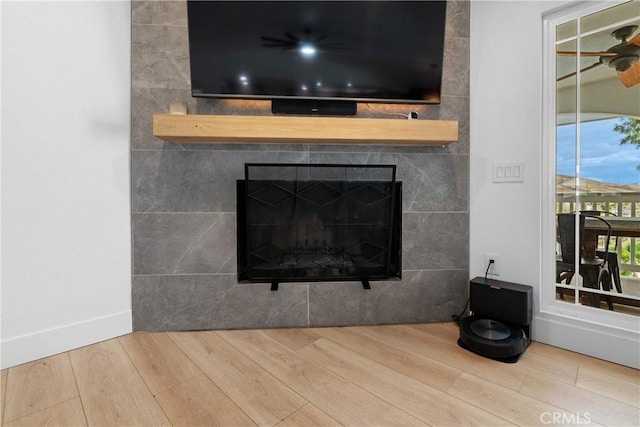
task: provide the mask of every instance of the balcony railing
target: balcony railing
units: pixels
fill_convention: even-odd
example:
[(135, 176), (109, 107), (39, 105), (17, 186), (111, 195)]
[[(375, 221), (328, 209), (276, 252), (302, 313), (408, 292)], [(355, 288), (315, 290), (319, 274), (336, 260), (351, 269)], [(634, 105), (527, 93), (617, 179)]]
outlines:
[[(621, 217), (640, 217), (640, 192), (623, 192), (614, 194), (608, 193), (583, 193), (579, 194), (577, 202), (575, 193), (560, 193), (556, 194), (556, 213), (562, 213), (574, 212), (578, 210), (593, 210), (606, 211)], [(636, 253), (636, 249), (640, 244), (640, 238), (626, 237), (620, 237), (620, 241), (616, 246), (621, 273), (625, 276), (631, 276), (636, 278), (640, 278), (640, 260)], [(623, 253), (629, 244), (629, 261), (625, 261), (626, 257)]]

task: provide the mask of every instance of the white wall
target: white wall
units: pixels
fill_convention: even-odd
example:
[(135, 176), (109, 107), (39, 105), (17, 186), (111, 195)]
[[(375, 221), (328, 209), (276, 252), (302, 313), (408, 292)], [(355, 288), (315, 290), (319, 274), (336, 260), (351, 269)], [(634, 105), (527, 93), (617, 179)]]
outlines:
[(3, 1), (1, 5), (2, 79), (2, 263), (1, 364), (4, 368), (130, 332), (131, 328), (130, 205), (129, 182), (130, 94), (130, 1), (50, 2), (21, 2)]
[[(471, 4), (470, 136), (471, 174), (470, 195), (470, 273), (472, 277), (484, 274), (484, 252), (501, 255), (501, 280), (527, 284), (534, 287), (534, 310), (533, 339), (620, 363), (638, 367), (638, 335), (581, 320), (574, 317), (545, 313), (540, 311), (540, 290), (542, 267), (541, 247), (542, 221), (542, 157), (544, 141), (542, 137), (542, 14), (568, 3), (544, 1), (509, 1), (505, 2), (474, 0)], [(493, 183), (491, 177), (493, 162), (525, 162), (525, 183)]]

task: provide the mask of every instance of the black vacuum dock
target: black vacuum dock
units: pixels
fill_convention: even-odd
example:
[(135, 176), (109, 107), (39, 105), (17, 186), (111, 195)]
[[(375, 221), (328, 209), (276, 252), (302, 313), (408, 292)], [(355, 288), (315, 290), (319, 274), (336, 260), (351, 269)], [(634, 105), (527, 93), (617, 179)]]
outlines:
[(515, 363), (519, 359), (531, 342), (531, 333), (533, 290), (530, 286), (479, 277), (470, 280), (470, 310), (472, 315), (462, 320), (460, 324), (460, 335), (458, 343), (461, 347), (480, 355), (507, 363)]

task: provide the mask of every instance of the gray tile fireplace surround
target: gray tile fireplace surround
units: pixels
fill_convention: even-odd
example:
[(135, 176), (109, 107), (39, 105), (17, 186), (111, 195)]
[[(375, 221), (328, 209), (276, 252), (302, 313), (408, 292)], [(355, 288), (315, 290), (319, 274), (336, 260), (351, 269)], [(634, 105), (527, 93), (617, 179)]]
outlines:
[[(186, 101), (190, 113), (265, 115), (270, 114), (268, 101), (195, 100), (190, 95), (185, 1), (132, 1), (132, 136), (131, 159), (133, 258), (132, 296), (134, 329), (150, 331), (323, 326), (449, 321), (451, 315), (461, 311), (467, 298), (468, 269), (469, 107), (469, 6), (467, 1), (448, 2), (442, 102), (439, 106), (359, 105), (358, 117), (389, 117), (381, 112), (418, 111), (421, 118), (459, 120), (459, 142), (443, 147), (349, 146), (278, 144), (169, 144), (152, 136), (151, 118), (153, 113), (165, 113), (172, 100)], [(242, 178), (244, 163), (261, 163), (396, 164), (399, 181), (403, 181), (403, 269), (401, 281), (372, 282), (372, 290), (364, 290), (359, 282), (281, 284), (278, 292), (270, 292), (270, 284), (238, 284), (236, 274), (236, 220), (235, 181)]]

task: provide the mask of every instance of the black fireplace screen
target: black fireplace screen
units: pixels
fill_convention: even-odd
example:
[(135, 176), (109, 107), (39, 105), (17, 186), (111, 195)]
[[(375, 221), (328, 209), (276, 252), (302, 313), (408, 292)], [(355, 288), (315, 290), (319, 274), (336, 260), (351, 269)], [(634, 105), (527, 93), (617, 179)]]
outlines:
[(320, 165), (298, 164), (245, 164), (245, 179), (237, 181), (237, 217), (238, 281), (243, 282), (271, 282), (274, 290), (278, 282), (331, 281), (361, 280), (367, 288), (368, 281), (401, 278), (401, 182), (395, 181), (395, 165)]

